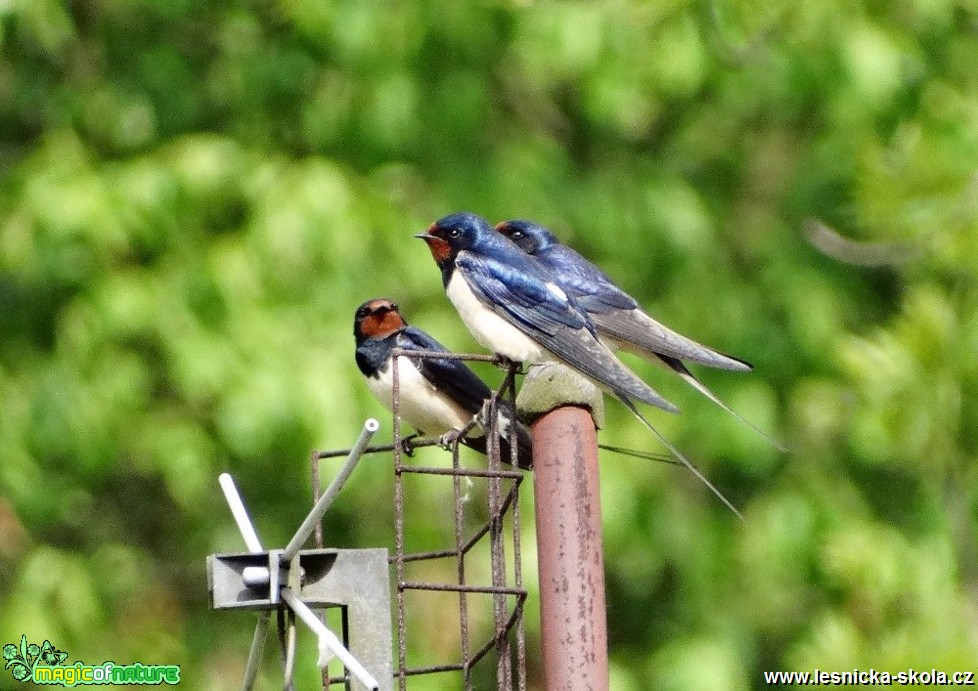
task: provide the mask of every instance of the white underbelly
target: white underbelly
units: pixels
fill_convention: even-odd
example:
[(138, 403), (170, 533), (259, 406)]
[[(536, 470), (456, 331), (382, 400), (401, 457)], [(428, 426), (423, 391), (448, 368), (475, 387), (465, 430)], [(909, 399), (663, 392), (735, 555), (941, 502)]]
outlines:
[(479, 343), (493, 352), (519, 362), (531, 363), (550, 358), (543, 348), (518, 329), (482, 303), (469, 287), (459, 270), (455, 270), (447, 286), (446, 292), (466, 326)]
[[(453, 429), (460, 429), (466, 426), (472, 418), (470, 414), (447, 396), (440, 393), (418, 370), (409, 358), (399, 357), (398, 368), (400, 381), (399, 392), (399, 409), (401, 417), (418, 431), (434, 436), (441, 435)], [(392, 393), (393, 367), (388, 363), (376, 376), (367, 378), (368, 387), (376, 398), (389, 409), (393, 410)]]

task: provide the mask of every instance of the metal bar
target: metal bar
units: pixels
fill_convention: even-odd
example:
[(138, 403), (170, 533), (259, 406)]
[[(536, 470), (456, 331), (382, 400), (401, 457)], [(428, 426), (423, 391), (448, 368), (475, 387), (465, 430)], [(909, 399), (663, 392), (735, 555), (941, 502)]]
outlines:
[[(490, 532), (491, 523), (486, 522), (479, 530), (474, 533), (464, 545), (462, 549), (463, 553), (468, 553), (486, 534)], [(499, 512), (504, 513), (509, 507), (511, 502), (517, 498), (511, 492), (506, 495)], [(514, 481), (514, 487), (518, 485), (522, 480), (522, 476)]]
[(420, 675), (445, 672), (458, 671), (462, 671), (465, 669), (465, 665), (458, 663), (453, 664), (431, 665), (422, 667), (410, 668), (406, 670), (406, 675)]
[[(458, 550), (452, 549), (450, 550), (436, 550), (434, 551), (405, 554), (403, 558), (405, 562), (419, 561), (443, 558), (458, 556)], [(389, 563), (395, 563), (396, 555), (389, 557)]]
[(398, 348), (394, 348), (391, 352), (392, 357), (404, 356), (414, 358), (429, 358), (451, 360), (476, 361), (487, 362), (499, 365), (509, 364), (509, 361), (504, 360), (497, 355), (473, 354), (463, 354), (439, 351), (423, 350), (406, 350)]
[[(488, 488), (490, 555), (492, 585), (496, 588), (505, 587), (507, 579), (505, 555), (505, 536), (502, 510), (501, 481), (497, 475), (489, 478)], [(494, 641), (497, 655), (497, 688), (501, 691), (508, 691), (512, 684), (510, 648), (505, 628), (506, 608), (506, 595), (496, 592), (493, 596)], [(494, 472), (500, 470), (501, 460), (500, 438), (498, 432), (499, 401), (498, 396), (493, 396), (490, 405), (490, 417), (487, 427), (487, 453), (489, 469)]]
[(260, 658), (261, 658), (270, 625), (271, 610), (267, 610), (259, 613), (253, 638), (246, 665), (244, 679), (242, 685), (243, 691), (250, 691), (254, 686), (260, 664)]
[(422, 582), (412, 581), (405, 581), (401, 583), (401, 587), (405, 590), (443, 591), (454, 592), (479, 593), (485, 594), (502, 595), (525, 596), (527, 591), (508, 586), (482, 586), (455, 584)]
[[(314, 451), (311, 455), (310, 462), (312, 489), (312, 495), (313, 506), (315, 507), (321, 497), (322, 493), (320, 474), (319, 453)], [(323, 530), (322, 519), (316, 522), (314, 534), (314, 543), (317, 548), (323, 548)]]
[(313, 630), (319, 639), (321, 652), (323, 647), (338, 658), (347, 669), (365, 686), (372, 691), (378, 691), (380, 686), (376, 679), (352, 656), (333, 632), (327, 628), (311, 609), (306, 606), (289, 588), (282, 588), (282, 597), (296, 615)]
[(427, 467), (423, 466), (406, 466), (402, 468), (402, 472), (406, 473), (440, 475), (453, 475), (488, 478), (505, 479), (515, 479), (523, 477), (523, 473), (518, 471), (496, 470), (486, 470), (466, 468), (460, 468), (456, 470), (452, 468)]
[(297, 635), (294, 611), (289, 611), (287, 615), (287, 628), (286, 647), (283, 678), (284, 678), (283, 689), (294, 689), (294, 674), (297, 644)]
[(297, 531), (283, 552), (281, 558), (283, 564), (291, 562), (315, 528), (325, 512), (333, 502), (359, 461), (372, 436), (379, 428), (379, 422), (373, 418), (369, 418), (365, 423), (357, 440), (350, 452), (346, 461)]
[[(395, 673), (400, 691), (407, 691), (407, 677), (417, 674), (445, 671), (462, 672), (465, 691), (473, 688), (473, 667), (492, 650), (496, 650), (497, 690), (511, 690), (518, 679), (520, 691), (525, 691), (525, 636), (522, 629), (522, 619), (527, 593), (523, 588), (521, 566), (514, 566), (514, 575), (521, 587), (509, 587), (506, 540), (513, 539), (515, 560), (519, 558), (519, 521), (514, 506), (519, 501), (519, 488), (526, 473), (501, 468), (498, 412), (506, 391), (513, 400), (515, 367), (497, 356), (469, 356), (444, 353), (393, 350), (392, 405), (394, 417), (394, 441), (390, 446), (375, 448), (393, 451), (395, 480), (394, 497), (395, 545), (390, 561), (396, 573), (398, 667)], [(506, 366), (507, 377), (491, 401), (488, 421), (484, 421), (488, 447), (488, 469), (471, 469), (460, 467), (458, 441), (449, 445), (452, 456), (451, 467), (412, 466), (404, 456), (405, 447), (401, 433), (399, 363), (400, 357), (453, 359), (483, 361)], [(462, 650), (460, 662), (411, 668), (407, 663), (408, 645), (405, 601), (408, 591), (442, 591), (459, 593), (459, 624)], [(455, 503), (455, 548), (405, 554), (406, 500), (405, 473), (452, 477)], [(488, 518), (475, 534), (466, 539), (464, 489), (461, 485), (466, 477), (487, 478)], [(448, 557), (457, 558), (457, 584), (406, 581), (406, 563)], [(470, 640), (472, 598), (475, 593), (491, 597), (495, 632), (485, 646)], [(469, 585), (470, 550), (486, 535), (490, 537), (488, 548), (491, 561), (492, 585)], [(439, 444), (440, 440), (428, 440), (415, 446)], [(521, 669), (513, 671), (514, 657), (518, 658)], [(509, 439), (514, 450), (519, 450), (512, 433)], [(480, 645), (479, 653), (472, 655), (473, 645)], [(513, 638), (518, 624), (515, 656)], [(340, 454), (336, 452), (320, 452), (319, 456)], [(510, 595), (516, 607), (508, 608)]]
[[(318, 451), (312, 451), (310, 458), (310, 463), (312, 490), (312, 500), (314, 508), (318, 502), (322, 493), (320, 473), (320, 457)], [(316, 522), (314, 533), (314, 543), (317, 549), (321, 549), (324, 547), (323, 522), (321, 519)], [(331, 683), (328, 667), (321, 670), (322, 691), (327, 691)], [(324, 624), (326, 623), (326, 612), (324, 610), (320, 617)]]
[(572, 689), (608, 689), (607, 628), (596, 430), (590, 412), (585, 408), (565, 405), (548, 412), (533, 423), (534, 486), (541, 609), (541, 632), (545, 688), (557, 690)]
[[(631, 449), (605, 444), (599, 444), (599, 449), (616, 453), (627, 456), (649, 460), (673, 465), (682, 466), (682, 462), (674, 459), (671, 455), (663, 453), (657, 453)], [(436, 438), (420, 438), (416, 440), (412, 440), (410, 444), (412, 448), (422, 448), (440, 445), (440, 440)], [(316, 451), (316, 458), (325, 459), (349, 455), (349, 449), (338, 449), (340, 450)], [(364, 451), (364, 455), (370, 455), (394, 451), (394, 444), (368, 446)]]
[[(478, 542), (483, 537), (489, 532), (491, 526), (487, 522), (469, 538), (459, 549), (449, 550), (442, 550), (405, 554), (403, 558), (406, 562), (449, 557), (457, 555), (460, 551), (464, 554), (469, 552)], [(515, 481), (509, 492), (505, 495), (500, 510), (504, 514), (510, 507), (518, 502), (518, 488), (525, 476), (520, 472), (517, 477), (513, 478)], [(392, 564), (397, 557), (393, 556), (391, 560)], [(459, 475), (465, 475), (464, 471)]]
[[(517, 597), (517, 603), (518, 605), (510, 615), (504, 627), (506, 636), (516, 623), (521, 615), (522, 609), (522, 604), (525, 599), (524, 597)], [(476, 664), (495, 646), (495, 638), (485, 643), (473, 657), (472, 665)]]
[[(419, 438), (410, 442), (411, 448), (420, 448), (440, 445), (440, 440), (437, 438)], [(395, 450), (395, 444), (388, 444), (384, 445), (369, 446), (363, 451), (363, 455), (367, 455), (390, 452)], [(350, 449), (322, 451), (315, 452), (318, 459), (325, 459), (346, 456), (350, 453)]]
[(392, 407), (393, 423), (395, 486), (395, 549), (396, 597), (398, 643), (398, 681), (399, 691), (406, 691), (407, 677), (406, 671), (407, 667), (406, 619), (404, 590), (402, 586), (405, 576), (404, 500), (402, 443), (400, 419), (400, 405), (399, 356), (392, 356)]
[[(504, 502), (504, 512), (506, 503), (512, 503), (512, 521), (514, 564), (514, 586), (519, 589), (523, 588), (522, 572), (521, 533), (521, 518), (519, 498), (519, 491), (521, 480), (515, 480)], [(523, 598), (518, 598), (514, 612), (516, 628), (517, 684), (520, 691), (527, 691), (526, 645), (523, 615)], [(508, 386), (510, 408), (513, 413), (513, 420), (509, 427), (509, 439), (511, 454), (511, 462), (514, 468), (518, 466), (518, 444), (515, 390), (515, 368), (511, 367), (507, 373), (506, 382)]]
[[(278, 635), (280, 647), (280, 654), (284, 669), (288, 668), (288, 658), (290, 647), (287, 633), (290, 628), (288, 622), (291, 621), (291, 629), (294, 633), (294, 614), (287, 607), (281, 606), (276, 609), (278, 631)], [(291, 678), (287, 676), (283, 678), (283, 691), (292, 691), (294, 686)]]
[[(464, 503), (461, 485), (461, 464), (459, 452), (459, 444), (455, 443), (452, 449), (453, 474), (454, 520), (458, 584), (464, 586), (466, 582), (464, 539)], [(471, 668), (469, 663), (470, 645), (469, 636), (468, 605), (465, 591), (458, 591), (459, 605), (460, 646), (463, 670), (463, 691), (473, 691)]]

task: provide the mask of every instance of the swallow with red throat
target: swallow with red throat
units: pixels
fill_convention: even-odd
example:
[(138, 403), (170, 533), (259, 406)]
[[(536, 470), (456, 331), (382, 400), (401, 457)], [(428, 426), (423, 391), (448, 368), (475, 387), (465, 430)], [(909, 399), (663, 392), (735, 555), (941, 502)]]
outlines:
[(615, 396), (739, 517), (737, 510), (636, 408), (636, 400), (675, 414), (678, 410), (618, 360), (610, 349), (600, 341), (595, 326), (585, 310), (562, 288), (554, 275), (510, 240), (499, 233), (482, 217), (464, 212), (446, 216), (430, 226), (427, 233), (415, 235), (425, 241), (441, 273), (446, 293), (468, 329), (483, 346), (513, 361), (528, 363), (552, 360), (567, 365)]
[[(492, 393), (486, 384), (461, 360), (401, 355), (398, 362), (399, 386), (399, 411), (403, 419), (423, 435), (441, 436), (469, 427), (474, 417), (480, 416)], [(388, 409), (393, 408), (393, 350), (449, 352), (442, 344), (421, 329), (407, 324), (395, 303), (384, 299), (375, 299), (364, 302), (357, 310), (354, 318), (355, 360), (372, 394)], [(522, 423), (516, 422), (517, 456), (519, 467), (530, 468), (532, 464), (532, 448), (529, 430)], [(507, 430), (514, 417), (500, 407), (500, 458), (507, 463), (511, 457)], [(486, 453), (487, 439), (477, 426), (473, 432), (458, 441), (482, 453)]]

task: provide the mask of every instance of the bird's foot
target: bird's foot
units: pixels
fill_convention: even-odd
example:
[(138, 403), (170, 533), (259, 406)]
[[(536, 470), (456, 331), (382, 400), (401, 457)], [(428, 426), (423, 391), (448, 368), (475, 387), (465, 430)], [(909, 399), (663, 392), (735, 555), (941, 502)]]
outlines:
[(521, 376), (525, 374), (525, 371), (521, 362), (513, 360), (502, 354), (496, 353), (495, 358), (496, 356), (495, 364), (502, 369), (513, 372)]
[(449, 450), (456, 444), (461, 435), (461, 431), (452, 429), (445, 433), (438, 438), (438, 445)]
[(400, 443), (402, 453), (409, 457), (413, 457), (416, 448), (412, 442), (421, 436), (416, 433), (402, 439)]

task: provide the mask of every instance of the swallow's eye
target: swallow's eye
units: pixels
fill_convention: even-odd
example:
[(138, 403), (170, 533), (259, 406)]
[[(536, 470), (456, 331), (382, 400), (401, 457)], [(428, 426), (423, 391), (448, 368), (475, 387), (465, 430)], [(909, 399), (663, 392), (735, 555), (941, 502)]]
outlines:
[(457, 228), (451, 228), (452, 229), (449, 229), (447, 235), (448, 233), (449, 238), (456, 239), (461, 235), (460, 230)]
[(399, 311), (399, 306), (395, 303), (391, 303), (390, 306), (391, 311)]
[(514, 239), (519, 239), (523, 237), (523, 232), (518, 230), (513, 230), (510, 235), (510, 238)]

